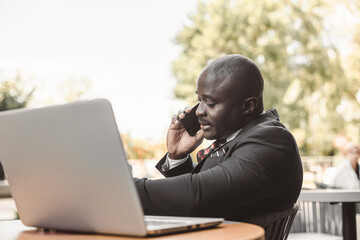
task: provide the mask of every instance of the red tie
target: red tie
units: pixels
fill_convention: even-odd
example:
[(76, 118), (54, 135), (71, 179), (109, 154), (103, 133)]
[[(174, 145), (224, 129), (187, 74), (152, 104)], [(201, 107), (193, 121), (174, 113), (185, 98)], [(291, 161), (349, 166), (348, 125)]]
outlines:
[(197, 154), (197, 159), (198, 163), (208, 156), (217, 148), (223, 145), (226, 141), (226, 139), (221, 139), (214, 141), (208, 148), (200, 150)]

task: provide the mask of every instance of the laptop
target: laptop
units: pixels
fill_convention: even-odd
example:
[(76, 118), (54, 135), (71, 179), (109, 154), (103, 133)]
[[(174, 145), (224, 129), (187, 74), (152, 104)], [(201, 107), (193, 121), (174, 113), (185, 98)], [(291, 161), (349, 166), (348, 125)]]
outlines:
[(156, 235), (211, 227), (220, 224), (224, 219), (218, 218), (171, 217), (167, 216), (144, 216), (141, 205), (127, 161), (110, 102), (104, 98), (86, 101), (82, 101), (61, 105), (32, 109), (22, 109), (0, 112), (0, 159), (7, 175), (11, 193), (15, 201), (20, 218), (24, 225), (49, 229), (119, 235), (139, 236)]

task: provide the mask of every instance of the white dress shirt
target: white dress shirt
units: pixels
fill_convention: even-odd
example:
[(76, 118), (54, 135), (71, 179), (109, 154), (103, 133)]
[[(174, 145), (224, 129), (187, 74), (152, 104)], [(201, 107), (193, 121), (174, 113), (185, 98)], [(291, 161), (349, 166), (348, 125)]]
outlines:
[(341, 162), (335, 167), (327, 169), (325, 173), (324, 182), (324, 183), (329, 185), (329, 186), (346, 189), (360, 189), (360, 181), (356, 173), (353, 168), (349, 159), (346, 159)]

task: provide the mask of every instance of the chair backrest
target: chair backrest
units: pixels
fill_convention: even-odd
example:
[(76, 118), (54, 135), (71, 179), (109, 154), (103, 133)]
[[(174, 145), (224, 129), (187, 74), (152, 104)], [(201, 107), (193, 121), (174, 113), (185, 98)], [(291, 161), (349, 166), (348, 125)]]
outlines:
[(299, 211), (297, 215), (294, 220), (292, 228), (290, 232), (293, 233), (305, 232), (324, 233), (338, 236), (342, 236), (342, 213), (341, 204), (337, 203), (319, 202), (303, 201), (299, 201)]
[(0, 161), (0, 181), (5, 180), (5, 173), (2, 165)]
[(265, 240), (286, 240), (288, 236), (295, 216), (299, 208), (298, 204), (294, 204), (292, 207), (281, 211), (275, 212), (270, 213), (249, 218), (243, 221), (245, 222), (252, 223), (260, 226), (265, 229)]

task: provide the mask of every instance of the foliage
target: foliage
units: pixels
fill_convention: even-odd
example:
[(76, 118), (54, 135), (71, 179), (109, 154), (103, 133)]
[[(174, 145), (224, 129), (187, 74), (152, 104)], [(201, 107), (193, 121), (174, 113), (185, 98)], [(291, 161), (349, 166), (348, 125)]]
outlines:
[(223, 55), (235, 53), (241, 54), (250, 58), (260, 67), (265, 80), (264, 103), (266, 109), (274, 107), (279, 111), (282, 122), (302, 138), (297, 140), (303, 154), (309, 154), (313, 155), (322, 154), (328, 155), (333, 153), (332, 141), (337, 133), (341, 131), (344, 120), (336, 110), (344, 96), (349, 96), (354, 89), (353, 83), (344, 74), (338, 48), (331, 41), (329, 28), (324, 20), (333, 7), (333, 2), (328, 2), (321, 0), (312, 1), (300, 0), (258, 0), (254, 1), (240, 0), (216, 0), (206, 3), (199, 1), (197, 12), (190, 16), (191, 23), (183, 28), (176, 37), (176, 43), (180, 45), (182, 50), (177, 60), (173, 61), (173, 72), (177, 80), (177, 85), (174, 91), (176, 97), (187, 100), (192, 105), (197, 99), (195, 93), (195, 82), (199, 73), (209, 60)]
[[(360, 128), (358, 127), (360, 123), (360, 53), (360, 2), (355, 0), (342, 0), (338, 5), (342, 5), (346, 7), (347, 13), (347, 19), (351, 19), (351, 24), (347, 23), (340, 23), (341, 25), (339, 34), (349, 38), (348, 46), (349, 50), (342, 63), (347, 81), (351, 87), (347, 89), (347, 95), (342, 96), (342, 101), (337, 110), (342, 114), (346, 124), (344, 127), (344, 134), (346, 134), (349, 140), (355, 142), (360, 142)], [(343, 28), (344, 25), (352, 25), (352, 27)]]
[(33, 94), (35, 90), (35, 88), (33, 88), (29, 90), (25, 90), (22, 85), (23, 81), (19, 72), (14, 80), (8, 80), (1, 83), (0, 88), (0, 111), (1, 111), (20, 108), (26, 107)]
[(81, 79), (75, 78), (70, 78), (59, 85), (59, 90), (60, 94), (64, 97), (65, 102), (69, 102), (76, 101), (76, 100), (89, 98), (89, 90), (90, 90), (92, 86), (92, 82), (89, 80), (85, 78), (79, 78)]
[(145, 140), (132, 138), (129, 134), (121, 134), (121, 137), (125, 150), (128, 159), (135, 159), (139, 160), (148, 159), (161, 159), (159, 158), (163, 157), (158, 154), (163, 154), (167, 151), (164, 143), (153, 143)]
[[(26, 106), (31, 98), (32, 95), (35, 90), (33, 87), (30, 91), (26, 91), (21, 87), (23, 81), (20, 74), (18, 72), (15, 79), (2, 82), (0, 85), (0, 111), (3, 111), (13, 109), (22, 108)], [(5, 179), (5, 174), (2, 165), (0, 161), (0, 181)]]

